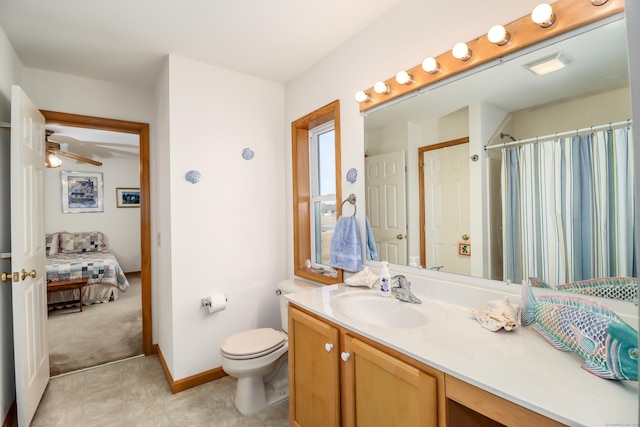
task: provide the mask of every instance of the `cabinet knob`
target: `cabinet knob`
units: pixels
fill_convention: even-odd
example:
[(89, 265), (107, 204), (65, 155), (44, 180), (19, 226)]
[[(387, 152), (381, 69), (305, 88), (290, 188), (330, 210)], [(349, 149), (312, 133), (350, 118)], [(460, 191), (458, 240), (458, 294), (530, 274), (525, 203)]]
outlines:
[(333, 350), (334, 345), (330, 343), (326, 343), (324, 347), (325, 347), (326, 352), (331, 352), (332, 348)]
[(341, 358), (343, 362), (347, 362), (347, 361), (350, 357), (350, 353), (346, 352), (342, 352), (341, 354)]

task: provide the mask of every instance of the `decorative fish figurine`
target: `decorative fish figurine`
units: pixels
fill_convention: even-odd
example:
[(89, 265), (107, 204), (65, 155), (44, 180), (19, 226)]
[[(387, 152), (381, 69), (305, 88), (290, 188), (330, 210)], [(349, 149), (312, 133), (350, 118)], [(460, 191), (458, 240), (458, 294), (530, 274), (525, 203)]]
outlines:
[[(595, 278), (587, 280), (557, 285), (556, 289), (562, 291), (607, 298), (625, 301), (634, 302), (638, 301), (638, 278), (630, 277), (608, 277), (604, 278)], [(553, 287), (537, 277), (531, 277), (530, 279), (533, 286), (552, 289)]]
[(530, 280), (522, 284), (524, 306), (522, 323), (526, 326), (536, 322), (533, 328), (559, 350), (575, 352), (585, 359), (582, 368), (595, 375), (606, 379), (638, 380), (638, 332), (625, 322), (615, 313), (603, 305), (579, 297), (545, 296), (535, 296), (531, 288)]

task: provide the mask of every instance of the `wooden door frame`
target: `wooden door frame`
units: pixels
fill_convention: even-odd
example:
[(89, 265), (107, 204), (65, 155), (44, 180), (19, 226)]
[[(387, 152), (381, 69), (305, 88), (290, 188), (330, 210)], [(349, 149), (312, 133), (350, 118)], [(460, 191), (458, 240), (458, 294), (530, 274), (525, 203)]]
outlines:
[(152, 343), (152, 318), (151, 295), (151, 240), (150, 217), (150, 176), (149, 165), (150, 161), (149, 154), (150, 139), (149, 134), (149, 123), (144, 123), (103, 118), (42, 110), (47, 125), (56, 125), (112, 131), (139, 135), (140, 198), (141, 260), (141, 289), (142, 311), (142, 342), (144, 355), (154, 354), (154, 347)]
[(425, 235), (426, 219), (424, 193), (424, 166), (423, 157), (425, 152), (444, 148), (462, 144), (469, 143), (469, 137), (462, 138), (426, 146), (418, 147), (418, 160), (419, 182), (419, 195), (420, 217), (420, 264), (423, 268), (427, 268), (426, 259), (426, 237)]

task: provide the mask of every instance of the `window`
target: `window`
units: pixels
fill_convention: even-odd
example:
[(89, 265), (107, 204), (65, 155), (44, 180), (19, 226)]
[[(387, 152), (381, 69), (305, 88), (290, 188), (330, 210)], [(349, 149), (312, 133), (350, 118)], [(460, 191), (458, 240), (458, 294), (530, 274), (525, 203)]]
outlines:
[(336, 194), (335, 137), (334, 120), (309, 130), (310, 157), (309, 161), (310, 179), (310, 190), (311, 200), (310, 207), (311, 265), (315, 268), (329, 267), (329, 254), (330, 242), (336, 222)]
[(338, 269), (338, 277), (332, 277), (327, 274), (330, 242), (334, 227), (340, 212), (339, 198), (341, 194), (339, 101), (336, 101), (292, 123), (293, 187), (294, 209), (294, 273), (298, 276), (327, 284), (342, 282), (342, 271)]

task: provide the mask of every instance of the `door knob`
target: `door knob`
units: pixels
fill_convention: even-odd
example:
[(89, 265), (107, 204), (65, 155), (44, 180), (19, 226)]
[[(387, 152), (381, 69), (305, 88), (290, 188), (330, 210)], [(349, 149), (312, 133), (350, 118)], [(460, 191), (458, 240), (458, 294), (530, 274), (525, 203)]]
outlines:
[(22, 269), (21, 274), (21, 279), (24, 281), (27, 277), (36, 278), (37, 274), (35, 270), (30, 270), (32, 271), (28, 272), (24, 269)]
[(347, 362), (350, 357), (350, 353), (346, 352), (342, 352), (341, 354), (341, 358), (343, 362)]
[(399, 240), (403, 240), (405, 237), (405, 235), (401, 234), (399, 234), (395, 237)]
[(325, 347), (326, 352), (331, 352), (331, 351), (333, 348), (334, 347), (333, 344), (329, 343), (326, 343), (324, 347)]
[(464, 242), (465, 240), (465, 242), (469, 240), (469, 235), (467, 234), (463, 234), (461, 237)]
[(2, 272), (0, 276), (0, 280), (3, 282), (11, 281), (12, 279), (12, 273), (8, 272)]

